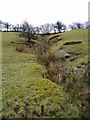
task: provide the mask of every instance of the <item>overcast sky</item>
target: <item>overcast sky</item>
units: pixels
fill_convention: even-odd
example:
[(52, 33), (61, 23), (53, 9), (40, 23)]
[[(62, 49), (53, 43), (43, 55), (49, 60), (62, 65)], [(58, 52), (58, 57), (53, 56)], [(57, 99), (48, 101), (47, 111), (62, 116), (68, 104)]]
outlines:
[(29, 21), (31, 24), (36, 25), (40, 25), (46, 23), (54, 23), (58, 20), (61, 21), (67, 25), (73, 22), (84, 22), (88, 20), (88, 3), (90, 0), (0, 0), (0, 20), (1, 20), (5, 22), (10, 22), (8, 23), (15, 24), (20, 23), (20, 24), (25, 20)]

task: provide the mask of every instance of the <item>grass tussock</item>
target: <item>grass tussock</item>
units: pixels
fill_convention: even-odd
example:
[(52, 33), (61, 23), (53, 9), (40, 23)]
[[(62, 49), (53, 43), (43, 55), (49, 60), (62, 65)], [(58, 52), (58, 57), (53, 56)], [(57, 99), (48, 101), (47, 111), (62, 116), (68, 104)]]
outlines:
[(30, 53), (31, 52), (31, 48), (30, 50), (31, 46), (29, 45), (21, 44), (16, 47), (16, 51), (21, 52)]

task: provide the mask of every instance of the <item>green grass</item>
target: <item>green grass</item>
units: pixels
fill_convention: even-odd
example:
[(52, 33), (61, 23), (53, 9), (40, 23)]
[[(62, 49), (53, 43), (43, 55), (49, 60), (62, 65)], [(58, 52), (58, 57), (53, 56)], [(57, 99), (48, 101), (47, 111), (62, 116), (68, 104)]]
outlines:
[[(44, 105), (45, 107), (45, 113), (44, 117), (48, 116), (69, 117), (78, 117), (79, 115), (79, 111), (75, 105), (71, 103), (69, 98), (68, 95), (65, 94), (61, 87), (53, 83), (49, 80), (42, 77), (43, 74), (47, 74), (47, 71), (45, 67), (37, 63), (37, 58), (36, 56), (32, 54), (22, 53), (16, 52), (16, 43), (15, 45), (11, 44), (11, 41), (19, 42), (22, 41), (26, 41), (23, 39), (18, 37), (18, 34), (14, 32), (3, 32), (2, 37), (2, 61), (3, 59), (2, 66), (2, 90), (3, 102), (2, 100), (3, 106), (3, 112), (2, 112), (4, 117), (10, 117), (8, 118), (15, 117), (13, 118), (21, 117), (25, 117), (26, 114), (28, 118), (29, 117), (36, 117), (40, 116), (41, 109), (41, 105)], [(28, 110), (27, 113), (25, 109), (26, 105), (26, 102), (28, 105)], [(53, 114), (54, 111), (54, 116)], [(18, 107), (19, 105), (19, 109)], [(18, 114), (17, 112), (18, 110)]]
[[(61, 48), (66, 51), (70, 53), (71, 53), (71, 52), (75, 54), (79, 54), (76, 59), (71, 62), (70, 60), (65, 61), (65, 64), (69, 67), (81, 66), (82, 60), (84, 63), (87, 59), (88, 61), (88, 30), (86, 29), (79, 29), (81, 30), (76, 30), (70, 31), (63, 33), (60, 34), (60, 38), (59, 36), (58, 39), (62, 38), (62, 40), (58, 42), (52, 46), (51, 45), (50, 51), (54, 53), (54, 54), (58, 52)], [(65, 43), (70, 42), (74, 42), (77, 41), (75, 42), (80, 41), (82, 42), (80, 44), (70, 45), (64, 45)], [(76, 55), (72, 56), (75, 57), (75, 56)]]

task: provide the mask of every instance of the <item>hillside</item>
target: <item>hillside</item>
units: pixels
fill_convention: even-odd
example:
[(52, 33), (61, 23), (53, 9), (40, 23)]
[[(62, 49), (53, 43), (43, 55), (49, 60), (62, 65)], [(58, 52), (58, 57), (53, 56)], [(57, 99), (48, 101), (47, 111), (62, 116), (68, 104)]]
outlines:
[[(80, 106), (77, 104), (82, 104), (79, 102), (81, 101), (76, 98), (77, 102), (73, 101), (69, 94), (63, 87), (61, 83), (58, 84), (47, 77), (48, 75), (48, 67), (45, 65), (40, 61), (39, 62), (40, 56), (42, 59), (41, 53), (38, 58), (38, 52), (34, 51), (37, 46), (41, 44), (42, 38), (39, 34), (38, 39), (34, 48), (33, 53), (32, 50), (28, 52), (24, 51), (20, 52), (16, 51), (17, 43), (25, 43), (25, 39), (19, 37), (18, 33), (12, 32), (3, 32), (2, 35), (2, 78), (3, 94), (2, 92), (3, 98), (3, 117), (7, 117), (12, 118), (10, 117), (19, 118), (25, 117), (32, 118), (38, 118), (36, 117), (45, 118), (49, 117), (72, 118), (79, 118), (82, 113), (80, 111)], [(83, 30), (78, 30), (70, 31), (63, 33), (45, 36), (44, 39), (45, 40), (50, 43), (49, 44), (48, 53), (52, 53), (54, 55), (60, 50), (62, 49), (66, 51), (70, 54), (70, 57), (64, 60), (63, 63), (67, 68), (68, 70), (72, 67), (73, 70), (75, 66), (84, 69), (82, 70), (86, 70), (87, 65), (86, 64), (88, 60), (88, 30), (86, 29), (81, 29)], [(78, 78), (78, 75), (73, 75), (73, 77)], [(86, 87), (82, 90), (87, 90)], [(85, 104), (87, 108), (87, 101)], [(71, 80), (71, 75), (70, 78)]]
[[(70, 60), (69, 58), (67, 62), (68, 64), (68, 66), (74, 66), (72, 67), (77, 66), (82, 66), (83, 63), (88, 60), (88, 30), (86, 29), (82, 29), (80, 30), (75, 30), (63, 33), (62, 35), (61, 33), (59, 37), (58, 35), (58, 40), (61, 40), (59, 41), (50, 48), (51, 51), (55, 53), (59, 50), (62, 49), (63, 49), (69, 53), (71, 54)], [(59, 39), (62, 38), (62, 40)], [(73, 59), (75, 60), (72, 60)]]

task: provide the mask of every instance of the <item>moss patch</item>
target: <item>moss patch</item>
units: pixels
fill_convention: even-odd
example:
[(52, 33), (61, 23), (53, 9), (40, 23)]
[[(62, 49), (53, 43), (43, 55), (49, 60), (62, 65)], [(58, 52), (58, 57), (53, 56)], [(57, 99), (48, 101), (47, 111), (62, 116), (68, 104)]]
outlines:
[[(7, 106), (5, 111), (6, 111), (8, 116), (14, 116), (14, 114), (17, 118), (19, 114), (20, 117), (27, 115), (28, 117), (32, 117), (30, 116), (34, 115), (34, 117), (40, 117), (41, 111), (41, 107), (43, 104), (44, 108), (44, 116), (50, 116), (48, 117), (52, 116), (65, 117), (79, 117), (79, 112), (77, 108), (71, 103), (69, 97), (65, 95), (65, 94), (60, 86), (59, 86), (47, 79), (42, 79), (44, 78), (35, 81), (31, 84), (27, 84), (27, 86), (24, 84), (17, 92), (17, 93), (15, 91), (11, 96), (11, 97), (7, 102)], [(25, 107), (26, 106), (27, 108), (27, 110), (26, 112)], [(16, 96), (15, 97), (15, 93), (18, 95)], [(16, 109), (17, 108), (17, 111), (14, 109)], [(12, 111), (11, 113), (9, 112)], [(27, 106), (25, 105), (27, 104)], [(17, 112), (17, 114), (15, 113)], [(18, 106), (18, 109), (17, 107)]]

